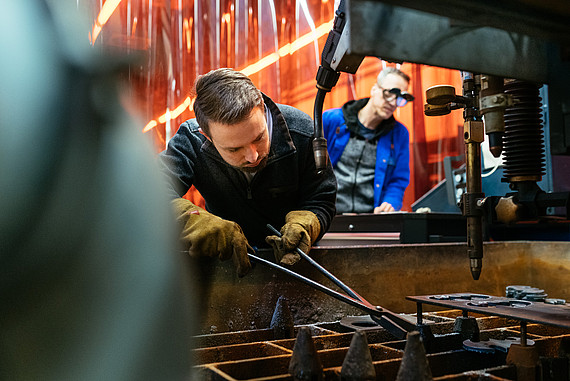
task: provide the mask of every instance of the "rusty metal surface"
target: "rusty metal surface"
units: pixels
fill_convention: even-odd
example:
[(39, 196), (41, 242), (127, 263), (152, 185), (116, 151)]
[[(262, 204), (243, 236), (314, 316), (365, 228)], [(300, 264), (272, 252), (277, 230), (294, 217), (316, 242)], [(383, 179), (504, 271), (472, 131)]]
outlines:
[[(376, 380), (396, 380), (399, 372), (410, 374), (418, 370), (416, 356), (423, 365), (422, 373), (431, 373), (434, 380), (517, 380), (521, 372), (530, 373), (537, 369), (530, 369), (527, 363), (509, 365), (506, 352), (498, 351), (491, 353), (475, 353), (464, 350), (462, 337), (454, 331), (454, 320), (463, 315), (461, 310), (447, 310), (436, 312), (424, 312), (423, 320), (432, 324), (437, 335), (429, 350), (423, 354), (419, 341), (414, 343), (417, 348), (407, 348), (406, 340), (395, 340), (382, 328), (358, 333), (366, 336), (366, 348), (359, 346), (358, 351), (364, 352), (367, 364), (371, 360)], [(228, 344), (195, 349), (197, 360), (196, 380), (293, 380), (289, 368), (296, 343), (296, 339), (272, 340), (270, 330), (266, 330), (266, 337), (258, 342), (243, 342), (244, 337), (259, 339), (260, 335), (252, 334), (256, 330), (221, 334), (204, 335), (200, 341), (209, 345), (217, 342), (232, 342), (241, 341), (240, 344)], [(329, 322), (295, 327), (296, 332), (311, 333), (311, 339), (323, 369), (324, 380), (342, 380), (342, 366), (349, 360), (355, 362), (350, 349), (354, 350), (355, 331), (349, 330), (338, 322)], [(544, 367), (555, 372), (566, 369), (570, 355), (566, 344), (570, 341), (570, 329), (566, 329), (535, 324), (528, 324), (528, 335), (535, 343), (534, 347)], [(499, 317), (484, 316), (474, 313), (481, 331), (481, 340), (503, 341), (510, 337), (521, 338), (521, 333), (516, 321)], [(405, 352), (414, 349), (415, 356), (408, 356), (403, 370)], [(218, 339), (207, 340), (203, 337), (218, 337)], [(222, 336), (226, 336), (223, 341), (218, 340)]]
[[(570, 242), (532, 242), (508, 242), (484, 243), (484, 268), (480, 279), (476, 282), (471, 278), (465, 244), (459, 243), (312, 248), (310, 254), (313, 258), (369, 301), (396, 312), (407, 313), (415, 312), (416, 304), (404, 298), (408, 295), (422, 295), (452, 293), (465, 290), (492, 295), (503, 295), (507, 285), (525, 284), (544, 289), (550, 297), (570, 300)], [(361, 315), (360, 311), (276, 271), (260, 266), (255, 266), (249, 275), (241, 279), (236, 277), (232, 262), (214, 261), (201, 263), (192, 281), (201, 306), (200, 332), (204, 334), (269, 328), (277, 299), (282, 296), (287, 298), (296, 325), (338, 321), (346, 316)], [(309, 265), (301, 262), (292, 267), (296, 272), (334, 288), (328, 280)], [(426, 306), (426, 311), (441, 309), (435, 306)], [(273, 260), (271, 252), (264, 258)]]
[(448, 308), (456, 309), (490, 315), (516, 319), (522, 321), (550, 325), (565, 328), (570, 328), (570, 305), (553, 305), (542, 302), (535, 302), (511, 298), (472, 293), (462, 293), (444, 294), (420, 296), (408, 296), (407, 299), (415, 302), (436, 305)]

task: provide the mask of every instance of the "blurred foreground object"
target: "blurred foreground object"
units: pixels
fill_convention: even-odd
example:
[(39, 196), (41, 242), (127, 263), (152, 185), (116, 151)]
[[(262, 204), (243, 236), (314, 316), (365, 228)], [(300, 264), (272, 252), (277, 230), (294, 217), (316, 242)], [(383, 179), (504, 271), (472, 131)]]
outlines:
[(19, 380), (166, 380), (187, 379), (190, 369), (189, 363), (191, 310), (185, 303), (191, 299), (182, 292), (185, 285), (178, 258), (169, 205), (158, 180), (150, 146), (119, 106), (116, 77), (121, 65), (97, 54), (88, 44), (88, 29), (80, 25), (80, 15), (68, 2), (8, 1), (0, 15), (0, 48), (4, 57), (0, 74), (0, 219), (0, 293), (3, 309), (0, 319), (0, 379)]

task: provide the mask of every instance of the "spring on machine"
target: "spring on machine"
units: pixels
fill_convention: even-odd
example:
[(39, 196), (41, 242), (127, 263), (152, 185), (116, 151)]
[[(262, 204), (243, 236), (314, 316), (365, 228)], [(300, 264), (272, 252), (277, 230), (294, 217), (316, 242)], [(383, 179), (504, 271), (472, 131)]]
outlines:
[(505, 132), (503, 138), (504, 168), (504, 176), (507, 181), (540, 181), (545, 173), (545, 152), (542, 122), (542, 100), (539, 94), (540, 86), (530, 82), (518, 80), (510, 80), (505, 82), (504, 92), (512, 95), (517, 101), (514, 105), (505, 109), (504, 117), (505, 123)]

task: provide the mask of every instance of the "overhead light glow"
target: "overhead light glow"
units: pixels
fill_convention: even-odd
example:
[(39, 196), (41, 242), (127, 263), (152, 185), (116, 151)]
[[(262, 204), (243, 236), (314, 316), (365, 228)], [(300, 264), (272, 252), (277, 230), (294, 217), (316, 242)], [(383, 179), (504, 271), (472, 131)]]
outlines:
[(92, 33), (90, 37), (91, 43), (93, 45), (97, 39), (103, 27), (107, 22), (118, 6), (122, 0), (107, 0), (103, 5), (96, 19), (95, 24), (93, 27)]
[[(243, 73), (248, 76), (252, 75), (260, 71), (276, 62), (282, 57), (292, 54), (303, 47), (317, 40), (326, 34), (331, 30), (333, 23), (333, 19), (331, 21), (324, 23), (312, 31), (300, 37), (291, 43), (287, 43), (276, 52), (269, 54), (258, 61), (239, 70)], [(169, 120), (178, 117), (188, 106), (191, 111), (194, 98), (187, 97), (183, 103), (178, 106), (172, 111), (168, 110), (154, 120), (151, 120), (143, 129), (143, 134), (151, 130), (160, 124), (165, 123), (167, 119)]]

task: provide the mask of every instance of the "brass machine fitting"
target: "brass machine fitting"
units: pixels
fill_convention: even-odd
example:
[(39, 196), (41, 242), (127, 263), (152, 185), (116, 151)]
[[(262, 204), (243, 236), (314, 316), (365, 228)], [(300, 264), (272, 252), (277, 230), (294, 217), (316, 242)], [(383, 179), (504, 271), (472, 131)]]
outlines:
[(483, 121), (469, 120), (464, 121), (464, 139), (466, 144), (473, 143), (482, 143), (484, 140), (484, 128)]
[(424, 105), (424, 112), (426, 116), (433, 116), (446, 115), (454, 109), (464, 108), (464, 137), (466, 156), (466, 192), (462, 196), (461, 205), (462, 213), (467, 219), (467, 241), (471, 272), (473, 279), (478, 280), (481, 272), (483, 251), (482, 211), (478, 202), (484, 198), (481, 185), (481, 156), (480, 145), (484, 140), (484, 125), (478, 108), (479, 104), (480, 75), (474, 76), (470, 73), (465, 73), (463, 86), (464, 96), (456, 95), (454, 87), (446, 85), (433, 86), (426, 90), (426, 105)]

